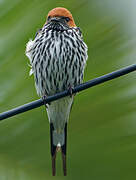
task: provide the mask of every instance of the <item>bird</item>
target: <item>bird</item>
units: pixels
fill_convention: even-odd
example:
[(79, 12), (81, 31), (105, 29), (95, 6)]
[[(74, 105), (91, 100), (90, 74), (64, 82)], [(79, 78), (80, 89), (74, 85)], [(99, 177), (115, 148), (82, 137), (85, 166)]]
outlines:
[(61, 151), (62, 155), (63, 173), (65, 177), (67, 174), (66, 162), (67, 136), (67, 126), (71, 109), (73, 102), (75, 94), (72, 93), (73, 88), (83, 82), (84, 72), (86, 64), (88, 57), (88, 48), (86, 44), (83, 39), (82, 33), (80, 28), (76, 26), (74, 19), (70, 11), (63, 7), (57, 7), (49, 11), (45, 22), (41, 29), (37, 32), (34, 39), (30, 39), (26, 45), (26, 56), (29, 58), (31, 67), (30, 74), (34, 74), (35, 85), (37, 93), (45, 101), (47, 97), (66, 90), (70, 91), (70, 95), (61, 99), (54, 101), (50, 103), (45, 106), (46, 108), (50, 126), (50, 144), (51, 148), (52, 168), (52, 175), (55, 176), (56, 174), (56, 155), (58, 151)]

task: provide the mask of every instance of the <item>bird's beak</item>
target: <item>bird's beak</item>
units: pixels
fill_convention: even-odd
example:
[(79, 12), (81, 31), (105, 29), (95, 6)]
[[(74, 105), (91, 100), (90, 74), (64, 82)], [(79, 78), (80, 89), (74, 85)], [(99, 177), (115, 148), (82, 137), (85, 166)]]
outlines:
[(61, 22), (61, 18), (59, 17), (52, 17), (46, 22), (49, 23), (57, 23)]
[(52, 17), (50, 20), (50, 22), (58, 22), (62, 19), (59, 17)]
[(48, 21), (47, 23), (59, 24), (63, 24), (64, 26), (68, 27), (68, 25), (65, 20), (64, 18), (60, 17), (51, 17)]

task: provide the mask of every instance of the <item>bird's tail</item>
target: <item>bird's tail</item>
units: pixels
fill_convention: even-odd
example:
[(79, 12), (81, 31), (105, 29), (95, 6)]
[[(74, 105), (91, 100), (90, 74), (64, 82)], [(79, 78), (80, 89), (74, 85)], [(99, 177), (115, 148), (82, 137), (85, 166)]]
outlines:
[(70, 112), (73, 100), (73, 96), (72, 98), (68, 97), (66, 97), (56, 101), (52, 102), (47, 109), (47, 112), (50, 124), (50, 135), (51, 147), (52, 165), (52, 173), (54, 176), (56, 171), (55, 164), (56, 152), (60, 150), (62, 154), (63, 166), (63, 171), (65, 176), (66, 174), (66, 154), (67, 136), (67, 124), (69, 117)]
[(56, 153), (60, 150), (62, 154), (63, 167), (63, 171), (65, 177), (66, 175), (66, 154), (67, 138), (67, 123), (65, 123), (65, 125), (64, 130), (60, 133), (59, 133), (54, 129), (53, 124), (54, 123), (50, 123), (50, 138), (51, 148), (52, 164), (52, 175), (55, 176), (56, 172)]

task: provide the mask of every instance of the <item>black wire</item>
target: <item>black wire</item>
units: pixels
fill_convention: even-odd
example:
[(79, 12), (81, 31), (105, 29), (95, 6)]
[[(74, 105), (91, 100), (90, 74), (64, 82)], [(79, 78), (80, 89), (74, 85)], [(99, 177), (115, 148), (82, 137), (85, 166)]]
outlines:
[[(110, 73), (99, 77), (84, 83), (77, 86), (73, 89), (72, 93), (76, 93), (84, 90), (97, 85), (105, 82), (116, 78), (124, 75), (134, 71), (136, 70), (136, 64), (129, 66), (116, 71)], [(11, 110), (4, 112), (0, 114), (0, 120), (4, 120), (5, 119), (21, 113), (28, 111), (32, 109), (37, 108), (43, 105), (44, 105), (44, 103), (42, 99), (40, 99), (35, 101), (34, 101), (23, 105)], [(66, 90), (60, 93), (58, 93), (52, 96), (47, 97), (45, 103), (49, 103), (51, 102), (67, 96), (70, 95), (70, 92)]]

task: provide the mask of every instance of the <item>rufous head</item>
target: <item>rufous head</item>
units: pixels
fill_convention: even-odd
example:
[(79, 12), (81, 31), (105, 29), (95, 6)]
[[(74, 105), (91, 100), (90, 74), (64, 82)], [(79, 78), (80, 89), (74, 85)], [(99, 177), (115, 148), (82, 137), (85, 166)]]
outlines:
[(70, 27), (76, 27), (74, 20), (71, 13), (70, 14), (70, 10), (69, 12), (66, 8), (60, 7), (56, 7), (58, 8), (55, 8), (50, 11), (49, 12), (47, 16), (47, 21), (46, 21), (47, 23), (50, 18), (59, 17), (66, 18), (67, 25)]

